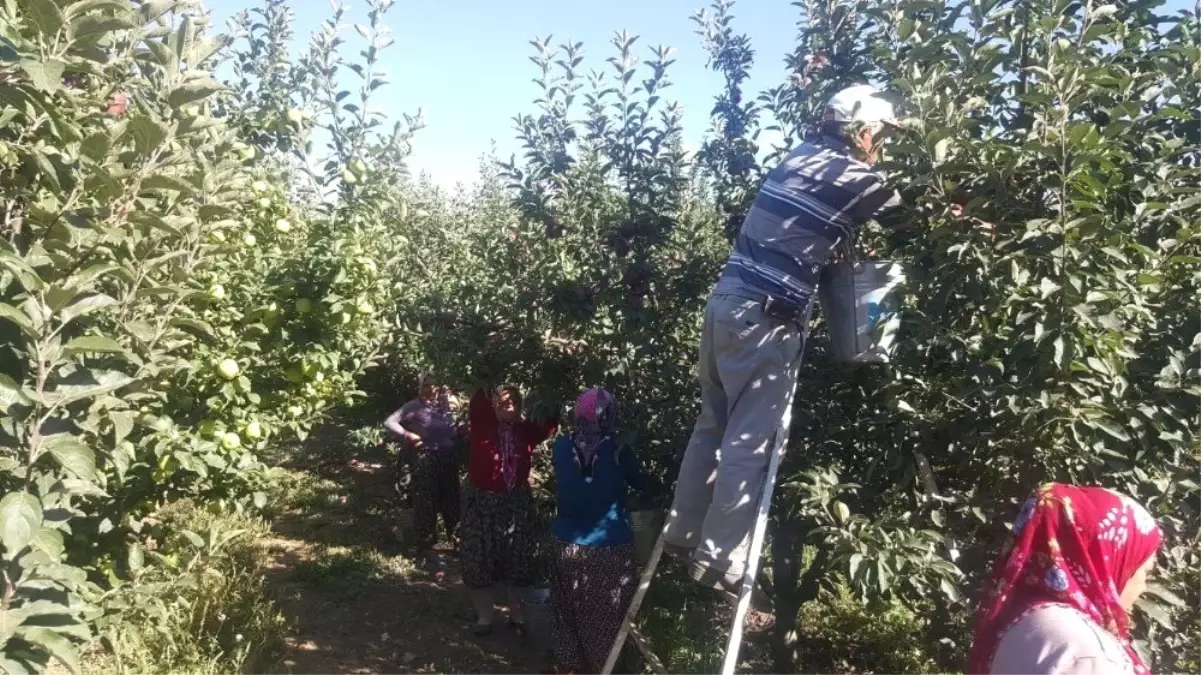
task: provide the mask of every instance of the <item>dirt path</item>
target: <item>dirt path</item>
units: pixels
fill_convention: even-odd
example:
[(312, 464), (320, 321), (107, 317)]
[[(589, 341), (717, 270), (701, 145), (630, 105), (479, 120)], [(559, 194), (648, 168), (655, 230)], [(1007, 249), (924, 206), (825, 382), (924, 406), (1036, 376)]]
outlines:
[(281, 459), (273, 524), (273, 538), (263, 542), (273, 557), (271, 580), (280, 607), (294, 627), (277, 669), (281, 673), (426, 673), (443, 672), (476, 673), (540, 672), (549, 665), (548, 659), (523, 641), (515, 632), (499, 625), (491, 636), (479, 639), (469, 632), (474, 613), (453, 561), (441, 581), (406, 557), (395, 528), (396, 512), (389, 464), (384, 450), (350, 453), (345, 429), (330, 426), (319, 431), (297, 453)]

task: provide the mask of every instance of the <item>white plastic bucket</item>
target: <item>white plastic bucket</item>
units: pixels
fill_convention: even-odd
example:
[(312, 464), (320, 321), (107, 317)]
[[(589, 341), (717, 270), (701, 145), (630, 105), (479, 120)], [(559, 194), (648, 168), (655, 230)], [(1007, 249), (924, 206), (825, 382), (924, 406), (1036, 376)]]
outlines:
[(833, 356), (838, 361), (855, 364), (889, 364), (900, 326), (899, 288), (905, 283), (904, 271), (899, 263), (887, 261), (844, 261), (831, 264), (825, 272), (818, 292), (829, 331)]

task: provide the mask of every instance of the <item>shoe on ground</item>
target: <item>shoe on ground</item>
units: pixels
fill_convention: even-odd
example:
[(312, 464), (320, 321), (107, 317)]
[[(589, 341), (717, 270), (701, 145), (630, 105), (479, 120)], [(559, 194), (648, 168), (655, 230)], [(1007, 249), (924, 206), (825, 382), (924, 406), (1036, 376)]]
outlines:
[[(743, 585), (743, 574), (734, 575), (717, 570), (704, 562), (694, 561), (689, 568), (689, 575), (694, 581), (718, 591), (731, 606), (737, 606)], [(770, 612), (774, 609), (771, 601), (756, 582), (752, 588), (751, 597), (751, 609), (758, 612)]]
[(471, 632), (478, 637), (482, 637), (489, 636), (492, 632), (493, 628), (492, 624), (484, 624), (476, 623), (472, 625)]

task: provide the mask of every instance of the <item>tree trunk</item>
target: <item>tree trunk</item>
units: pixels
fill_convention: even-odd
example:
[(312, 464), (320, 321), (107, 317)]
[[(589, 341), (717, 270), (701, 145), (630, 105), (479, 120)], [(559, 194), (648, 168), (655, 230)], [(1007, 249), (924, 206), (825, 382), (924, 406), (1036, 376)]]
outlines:
[(821, 545), (812, 564), (801, 575), (803, 548), (804, 542), (810, 530), (810, 523), (797, 521), (779, 523), (772, 540), (772, 555), (775, 614), (775, 623), (771, 643), (774, 672), (797, 672), (797, 626), (800, 609), (805, 602), (816, 599), (829, 558), (830, 552), (827, 546)]

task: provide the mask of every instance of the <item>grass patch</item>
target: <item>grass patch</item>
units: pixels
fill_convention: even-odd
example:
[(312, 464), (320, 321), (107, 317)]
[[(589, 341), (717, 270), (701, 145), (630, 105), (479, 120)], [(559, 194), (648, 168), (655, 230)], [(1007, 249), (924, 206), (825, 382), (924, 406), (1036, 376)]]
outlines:
[(264, 521), (247, 516), (201, 509), (186, 501), (172, 505), (157, 515), (162, 522), (156, 529), (163, 546), (149, 556), (149, 562), (134, 579), (108, 593), (104, 601), (106, 617), (98, 622), (99, 644), (88, 653), (86, 671), (101, 673), (178, 673), (201, 674), (264, 672), (273, 664), (281, 649), (288, 625), (269, 595), (265, 577), (267, 553), (254, 541), (268, 532)]
[(269, 500), (264, 510), (264, 516), (271, 521), (285, 515), (308, 514), (321, 514), (335, 512), (349, 511), (345, 488), (336, 482), (302, 471), (296, 471), (277, 467), (269, 470), (267, 474)]
[[(704, 588), (687, 577), (680, 565), (668, 562), (660, 567), (640, 614), (642, 629), (651, 641), (657, 655), (664, 660), (669, 672), (690, 673), (713, 673), (720, 672), (732, 613), (715, 592)], [(753, 657), (754, 646), (747, 644), (742, 651), (743, 661)]]
[(920, 673), (943, 672), (926, 648), (929, 627), (913, 609), (899, 602), (882, 603), (868, 607), (855, 599), (845, 585), (839, 584), (833, 590), (823, 589), (818, 599), (802, 606), (798, 629), (801, 636), (802, 652), (799, 665), (807, 672), (869, 673)]
[(319, 549), (313, 557), (296, 563), (293, 574), (294, 580), (343, 599), (355, 599), (375, 585), (386, 583), (388, 579), (408, 576), (416, 569), (412, 562), (404, 558), (387, 556), (376, 550), (369, 548), (330, 547)]
[(369, 587), (383, 578), (379, 556), (373, 552), (354, 549), (336, 550), (326, 549), (314, 558), (298, 562), (294, 568), (294, 580), (346, 598), (358, 597)]

